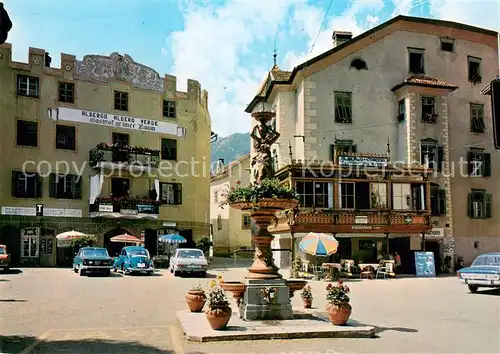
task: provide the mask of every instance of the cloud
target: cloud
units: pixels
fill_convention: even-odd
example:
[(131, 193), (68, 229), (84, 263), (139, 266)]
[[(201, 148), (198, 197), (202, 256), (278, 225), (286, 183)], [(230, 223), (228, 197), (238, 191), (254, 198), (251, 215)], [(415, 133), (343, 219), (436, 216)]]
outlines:
[(411, 11), (414, 7), (419, 5), (422, 4), (422, 0), (392, 0), (392, 2), (395, 8), (392, 14), (393, 16), (402, 15), (409, 15)]
[(459, 1), (455, 0), (429, 0), (430, 6), (430, 11), (431, 15), (439, 19), (460, 22), (467, 24), (498, 31), (500, 28), (500, 2), (497, 0), (463, 0)]
[(208, 4), (201, 6), (190, 3), (183, 7), (184, 29), (170, 34), (167, 41), (174, 61), (172, 71), (177, 76), (179, 89), (185, 87), (187, 78), (197, 79), (209, 93), (209, 102), (212, 124), (216, 132), (222, 136), (238, 131), (248, 131), (251, 123), (249, 116), (243, 110), (255, 94), (260, 83), (272, 64), (261, 60), (249, 61), (252, 46), (274, 38), (279, 29), (279, 25), (285, 21), (288, 13), (294, 2), (238, 1), (219, 6)]

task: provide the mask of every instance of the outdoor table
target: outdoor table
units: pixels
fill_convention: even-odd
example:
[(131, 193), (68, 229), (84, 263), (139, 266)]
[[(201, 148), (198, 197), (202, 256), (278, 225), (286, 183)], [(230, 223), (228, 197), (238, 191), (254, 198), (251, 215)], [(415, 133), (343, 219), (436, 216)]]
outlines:
[[(360, 270), (360, 279), (361, 277), (362, 272), (363, 274), (363, 269), (370, 267), (372, 267), (374, 269), (375, 273), (376, 271), (379, 266), (379, 264), (361, 263), (358, 266)], [(369, 278), (372, 279), (375, 274), (371, 274)]]
[(333, 270), (336, 269), (340, 272), (341, 268), (341, 264), (339, 263), (323, 263), (321, 267), (327, 270), (331, 279), (333, 279)]

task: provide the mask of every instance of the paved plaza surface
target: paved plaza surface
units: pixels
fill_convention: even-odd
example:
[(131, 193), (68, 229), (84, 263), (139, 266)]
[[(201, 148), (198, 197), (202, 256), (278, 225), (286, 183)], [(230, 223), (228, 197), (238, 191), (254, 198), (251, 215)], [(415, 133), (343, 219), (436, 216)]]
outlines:
[[(377, 327), (377, 338), (354, 338), (274, 340), (198, 343), (185, 341), (176, 319), (176, 312), (186, 309), (184, 296), (193, 284), (206, 283), (211, 279), (175, 278), (163, 269), (153, 276), (124, 276), (116, 273), (109, 277), (80, 277), (69, 269), (55, 268), (23, 268), (8, 274), (0, 274), (0, 353), (101, 353), (108, 352), (131, 353), (288, 353), (303, 354), (326, 353), (500, 353), (500, 294), (496, 291), (482, 291), (471, 295), (455, 277), (444, 277), (428, 279), (406, 278), (391, 280), (355, 280), (350, 282), (353, 311), (351, 318), (359, 323)], [(221, 275), (227, 280), (241, 280), (245, 273), (245, 268), (233, 268), (230, 262), (223, 266), (217, 264), (209, 276)], [(324, 282), (310, 281), (315, 297), (313, 305), (319, 312), (324, 306)], [(292, 302), (294, 307), (301, 307), (301, 297), (297, 292)]]

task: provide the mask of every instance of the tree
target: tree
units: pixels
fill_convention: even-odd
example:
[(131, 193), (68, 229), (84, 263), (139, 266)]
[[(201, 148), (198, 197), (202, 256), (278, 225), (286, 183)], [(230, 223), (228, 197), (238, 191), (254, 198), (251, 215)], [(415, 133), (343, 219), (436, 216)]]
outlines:
[(196, 243), (196, 247), (203, 251), (205, 255), (207, 255), (210, 249), (210, 248), (213, 244), (209, 236), (204, 236), (199, 239), (198, 239)]
[(79, 249), (83, 247), (92, 247), (96, 245), (97, 241), (97, 237), (93, 235), (85, 235), (80, 237), (71, 239), (71, 246), (76, 249)]
[(3, 3), (1, 1), (0, 4), (0, 44), (4, 44), (6, 42), (8, 34), (12, 27), (12, 23), (8, 14), (4, 7)]

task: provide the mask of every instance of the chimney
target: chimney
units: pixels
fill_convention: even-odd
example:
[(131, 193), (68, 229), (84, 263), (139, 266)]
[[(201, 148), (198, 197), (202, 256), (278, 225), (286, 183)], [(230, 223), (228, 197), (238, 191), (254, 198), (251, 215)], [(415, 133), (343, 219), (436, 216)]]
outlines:
[(45, 52), (45, 67), (50, 67), (51, 62), (52, 58), (50, 56), (48, 52)]
[(334, 31), (332, 36), (333, 42), (333, 47), (337, 47), (352, 39), (352, 32), (338, 31)]

